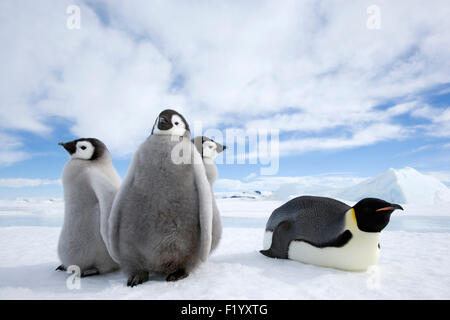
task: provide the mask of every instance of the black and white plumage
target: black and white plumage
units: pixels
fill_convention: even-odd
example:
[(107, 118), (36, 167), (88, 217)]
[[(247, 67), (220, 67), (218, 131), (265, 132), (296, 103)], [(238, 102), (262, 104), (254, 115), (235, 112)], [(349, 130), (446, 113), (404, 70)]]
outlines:
[(388, 223), (392, 212), (397, 209), (403, 210), (401, 206), (378, 199), (372, 198), (365, 198), (352, 207), (331, 198), (307, 196), (302, 196), (291, 200), (275, 210), (267, 222), (262, 253), (269, 257), (295, 260), (306, 263), (347, 270), (358, 271), (366, 270), (369, 266), (374, 264), (378, 261), (380, 249), (379, 242), (380, 233)]

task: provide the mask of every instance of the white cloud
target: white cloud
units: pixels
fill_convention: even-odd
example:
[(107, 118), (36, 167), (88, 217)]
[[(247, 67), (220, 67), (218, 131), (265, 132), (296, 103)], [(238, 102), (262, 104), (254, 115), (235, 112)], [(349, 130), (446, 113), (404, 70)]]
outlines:
[(19, 139), (15, 137), (10, 135), (4, 134), (0, 130), (0, 166), (7, 166), (19, 161), (25, 160), (28, 156), (25, 152), (21, 151), (22, 143)]
[(413, 116), (430, 120), (431, 124), (424, 125), (422, 126), (426, 131), (428, 135), (436, 137), (442, 137), (446, 138), (450, 137), (450, 106), (446, 108), (438, 108), (432, 107), (428, 105), (425, 105), (413, 111), (412, 114)]
[(328, 138), (316, 138), (294, 139), (282, 141), (279, 146), (281, 155), (300, 153), (316, 150), (328, 150), (345, 149), (363, 146), (371, 145), (381, 141), (401, 139), (407, 135), (408, 131), (401, 126), (388, 124), (376, 123), (365, 128), (361, 128), (355, 131), (350, 137), (346, 136)]
[[(94, 136), (103, 140), (115, 155), (129, 155), (150, 132), (155, 116), (166, 106), (177, 107), (190, 122), (201, 119), (205, 128), (216, 126), (246, 128), (257, 126), (278, 127), (293, 134), (280, 143), (281, 154), (322, 149), (352, 148), (407, 136), (413, 129), (395, 121), (396, 116), (410, 113), (417, 109), (417, 95), (424, 90), (450, 81), (450, 39), (447, 34), (450, 27), (450, 8), (445, 1), (378, 1), (382, 20), (380, 30), (368, 30), (366, 9), (373, 2), (259, 1), (162, 2), (158, 1), (98, 1), (95, 5), (103, 5), (110, 16), (105, 26), (89, 6), (81, 4), (81, 30), (66, 29), (66, 7), (74, 1), (36, 1), (2, 1), (0, 5), (1, 43), (6, 50), (0, 51), (0, 132), (8, 130), (23, 130), (37, 134), (48, 134), (52, 129), (51, 117), (62, 117), (74, 122), (70, 129), (75, 136)], [(14, 150), (0, 151), (0, 163), (11, 163), (26, 156), (17, 146)], [(397, 99), (405, 102), (382, 111), (375, 107)], [(449, 136), (448, 120), (436, 136)], [(443, 122), (427, 117), (428, 121), (439, 129)]]
[(43, 179), (37, 179), (15, 178), (2, 178), (4, 179), (0, 179), (0, 187), (12, 188), (33, 187), (41, 186), (46, 185), (58, 185), (62, 184), (60, 179), (55, 180)]

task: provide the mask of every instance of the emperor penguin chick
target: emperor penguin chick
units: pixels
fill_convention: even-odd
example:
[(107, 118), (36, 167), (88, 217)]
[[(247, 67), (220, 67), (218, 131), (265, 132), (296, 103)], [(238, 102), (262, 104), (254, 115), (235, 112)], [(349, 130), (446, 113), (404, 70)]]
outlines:
[(210, 183), (213, 201), (213, 217), (212, 236), (212, 240), (211, 251), (213, 251), (218, 245), (220, 241), (222, 233), (221, 217), (215, 200), (214, 193), (214, 188), (213, 186), (218, 176), (218, 171), (214, 161), (218, 154), (222, 152), (227, 148), (223, 145), (205, 136), (199, 136), (192, 139), (192, 141), (200, 153), (202, 157), (205, 168), (209, 184)]
[(64, 166), (62, 178), (64, 192), (65, 210), (64, 221), (58, 244), (58, 254), (62, 264), (56, 270), (64, 270), (71, 265), (75, 265), (80, 268), (82, 277), (109, 272), (119, 268), (118, 264), (112, 259), (107, 249), (107, 244), (104, 240), (107, 226), (106, 224), (115, 195), (121, 183), (121, 179), (113, 166), (110, 154), (104, 143), (94, 138), (82, 138), (72, 141), (59, 144), (67, 150), (71, 157), (70, 161)]
[(190, 133), (188, 124), (182, 115), (173, 110), (168, 109), (161, 112), (157, 118), (151, 134), (139, 147), (134, 155), (129, 169), (116, 197), (111, 211), (109, 236), (112, 256), (117, 260), (128, 277), (127, 285), (132, 287), (147, 281), (150, 273), (164, 273), (167, 281), (174, 281), (184, 278), (201, 262), (206, 260), (211, 250), (212, 234), (212, 195), (201, 157), (190, 140)]

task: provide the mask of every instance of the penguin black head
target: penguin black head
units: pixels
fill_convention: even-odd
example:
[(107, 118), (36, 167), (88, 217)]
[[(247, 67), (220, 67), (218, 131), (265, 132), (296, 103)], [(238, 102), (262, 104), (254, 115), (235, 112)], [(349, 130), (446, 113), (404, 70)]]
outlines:
[(191, 132), (188, 124), (184, 117), (175, 110), (167, 109), (160, 113), (156, 120), (152, 130), (152, 134), (164, 135), (183, 136), (188, 132)]
[(207, 158), (214, 159), (219, 153), (223, 152), (226, 148), (227, 147), (205, 136), (200, 136), (190, 140), (192, 141), (203, 158)]
[(366, 198), (361, 200), (353, 207), (358, 227), (361, 231), (370, 232), (379, 232), (385, 228), (389, 222), (392, 212), (397, 209), (404, 210), (401, 206), (397, 204), (393, 204), (380, 199), (374, 198)]
[(59, 145), (63, 146), (67, 151), (70, 155), (72, 159), (93, 160), (100, 158), (107, 150), (105, 144), (101, 141), (95, 138), (82, 138), (68, 142), (60, 142)]

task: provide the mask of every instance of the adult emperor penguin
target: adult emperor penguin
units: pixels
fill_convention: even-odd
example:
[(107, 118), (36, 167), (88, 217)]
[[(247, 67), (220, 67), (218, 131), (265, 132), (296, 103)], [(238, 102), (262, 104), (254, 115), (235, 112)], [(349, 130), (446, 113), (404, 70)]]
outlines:
[(227, 148), (223, 145), (205, 136), (198, 136), (191, 140), (200, 154), (201, 154), (205, 168), (207, 177), (211, 187), (212, 196), (213, 204), (213, 217), (212, 236), (212, 240), (211, 251), (213, 251), (218, 245), (220, 241), (222, 233), (222, 229), (220, 213), (217, 206), (214, 195), (214, 188), (213, 186), (218, 176), (218, 171), (214, 161), (218, 154), (222, 152)]
[(105, 228), (113, 201), (121, 183), (121, 179), (113, 166), (110, 154), (104, 143), (94, 138), (82, 138), (72, 141), (59, 144), (67, 150), (71, 158), (64, 168), (62, 176), (65, 206), (65, 212), (64, 221), (58, 244), (58, 254), (62, 264), (56, 270), (64, 270), (71, 265), (79, 266), (82, 277), (97, 274), (109, 272), (118, 268), (118, 264), (111, 259), (102, 235), (106, 237)]
[(186, 277), (201, 261), (205, 261), (210, 254), (212, 239), (212, 195), (200, 154), (191, 142), (189, 126), (183, 116), (174, 110), (167, 109), (161, 112), (157, 118), (151, 134), (140, 146), (133, 156), (130, 167), (114, 201), (110, 219), (110, 230), (111, 252), (114, 259), (120, 262), (121, 267), (128, 276), (127, 285), (132, 287), (148, 280), (150, 272), (166, 274), (166, 281), (174, 281)]
[(404, 210), (399, 204), (392, 204), (376, 198), (365, 198), (352, 207), (331, 198), (307, 196), (302, 196), (292, 199), (272, 212), (266, 226), (262, 254), (274, 258), (290, 259), (310, 264), (352, 271), (365, 271), (369, 266), (377, 263), (380, 251), (379, 239), (380, 233), (388, 224), (393, 211), (397, 209)]

